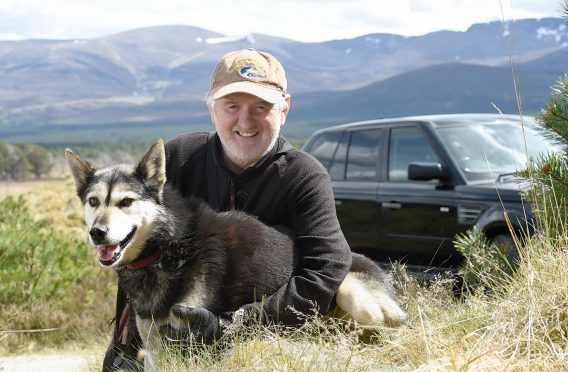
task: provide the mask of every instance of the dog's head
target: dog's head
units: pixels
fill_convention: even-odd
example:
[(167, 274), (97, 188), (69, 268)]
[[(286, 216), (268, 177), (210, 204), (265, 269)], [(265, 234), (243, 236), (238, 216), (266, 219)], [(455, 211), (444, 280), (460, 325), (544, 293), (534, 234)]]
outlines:
[(89, 241), (96, 247), (101, 265), (119, 268), (136, 260), (142, 252), (148, 240), (164, 212), (162, 201), (163, 188), (166, 180), (165, 171), (165, 153), (163, 140), (159, 139), (149, 150), (137, 166), (123, 164), (105, 168), (98, 168), (83, 160), (71, 150), (66, 149), (65, 154), (68, 167), (70, 169), (77, 193), (84, 206), (86, 223), (89, 231)]

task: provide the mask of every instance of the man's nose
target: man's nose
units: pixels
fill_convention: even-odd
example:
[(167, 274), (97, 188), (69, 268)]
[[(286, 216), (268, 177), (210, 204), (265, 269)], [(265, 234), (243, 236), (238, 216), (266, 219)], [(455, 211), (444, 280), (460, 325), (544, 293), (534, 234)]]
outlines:
[(241, 110), (240, 110), (238, 119), (239, 123), (238, 123), (241, 128), (245, 128), (253, 126), (255, 122), (253, 111), (253, 108), (247, 107), (246, 107)]

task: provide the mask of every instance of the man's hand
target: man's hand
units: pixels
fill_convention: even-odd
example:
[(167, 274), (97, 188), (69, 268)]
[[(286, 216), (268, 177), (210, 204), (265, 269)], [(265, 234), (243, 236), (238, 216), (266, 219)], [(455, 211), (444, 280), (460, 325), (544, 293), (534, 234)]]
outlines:
[(173, 315), (177, 317), (180, 322), (188, 324), (188, 328), (182, 329), (175, 328), (169, 325), (165, 325), (160, 328), (160, 332), (170, 341), (188, 345), (191, 339), (204, 344), (210, 344), (221, 337), (222, 333), (219, 316), (214, 314), (205, 308), (193, 308), (181, 305), (174, 305), (171, 310)]

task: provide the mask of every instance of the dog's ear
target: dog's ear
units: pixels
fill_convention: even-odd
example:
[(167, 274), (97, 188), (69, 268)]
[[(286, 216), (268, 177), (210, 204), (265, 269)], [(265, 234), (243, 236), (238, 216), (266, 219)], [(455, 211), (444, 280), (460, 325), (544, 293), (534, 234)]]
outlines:
[(65, 149), (65, 156), (67, 165), (72, 175), (76, 190), (78, 195), (81, 195), (87, 182), (88, 177), (94, 173), (98, 169), (88, 162), (81, 159), (76, 153), (69, 149)]
[(155, 187), (161, 194), (166, 178), (166, 159), (164, 143), (162, 139), (158, 139), (152, 146), (137, 166), (137, 171), (142, 175), (144, 179), (151, 187)]

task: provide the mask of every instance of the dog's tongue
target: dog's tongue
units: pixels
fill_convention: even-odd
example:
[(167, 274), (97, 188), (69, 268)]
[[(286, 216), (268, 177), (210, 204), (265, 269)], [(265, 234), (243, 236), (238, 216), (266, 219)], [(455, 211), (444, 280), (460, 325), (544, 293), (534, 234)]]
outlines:
[(117, 254), (119, 249), (119, 244), (115, 244), (113, 245), (101, 245), (97, 246), (97, 250), (99, 257), (100, 261), (108, 261), (112, 260), (115, 255), (115, 251)]

